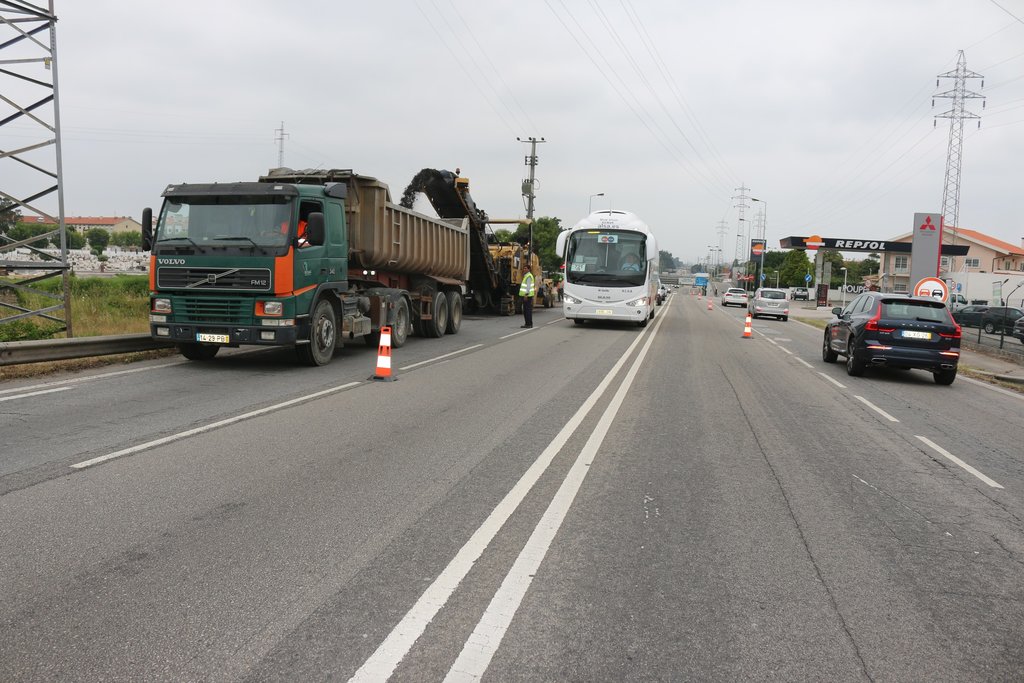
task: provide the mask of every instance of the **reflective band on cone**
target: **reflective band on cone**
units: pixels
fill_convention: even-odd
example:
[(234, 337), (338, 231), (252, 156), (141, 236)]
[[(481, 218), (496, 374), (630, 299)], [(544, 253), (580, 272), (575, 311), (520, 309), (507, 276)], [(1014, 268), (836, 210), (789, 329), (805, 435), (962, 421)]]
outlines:
[(751, 328), (752, 321), (752, 317), (750, 313), (748, 313), (745, 320), (744, 331), (742, 337), (745, 339), (752, 338), (752, 326)]
[(377, 381), (392, 381), (396, 378), (392, 376), (391, 349), (391, 327), (383, 327), (381, 330), (375, 374), (370, 379)]

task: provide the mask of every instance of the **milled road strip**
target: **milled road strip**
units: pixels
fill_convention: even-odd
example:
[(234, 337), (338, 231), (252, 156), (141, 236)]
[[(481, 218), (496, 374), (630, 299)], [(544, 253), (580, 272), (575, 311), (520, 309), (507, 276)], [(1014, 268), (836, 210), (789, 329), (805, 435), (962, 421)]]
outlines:
[(991, 487), (995, 488), (1004, 489), (1004, 487), (976, 469), (950, 453), (927, 438), (919, 435), (914, 436), (941, 455), (973, 475)]
[(856, 394), (854, 397), (887, 419), (892, 422), (901, 422), (899, 420), (872, 403), (863, 397)]
[(42, 395), (69, 390), (73, 387), (58, 387), (56, 388), (46, 389), (8, 396), (0, 397), (0, 402), (14, 400), (22, 399), (33, 396)]
[(180, 365), (190, 361), (174, 361), (176, 362), (163, 363), (145, 367), (122, 370), (75, 378), (51, 382), (42, 383), (25, 387), (12, 388), (8, 389), (0, 389), (0, 394), (12, 393), (17, 392), (26, 391), (38, 388), (48, 388), (70, 384), (74, 384), (123, 375), (149, 371), (175, 365)]
[(445, 678), (445, 682), (468, 681), (479, 681), (486, 671), (522, 601), (533, 580), (589, 471), (635, 377), (655, 338), (656, 329), (638, 354), (623, 380), (545, 512), (488, 606)]
[[(497, 505), (465, 544), (352, 677), (349, 681), (368, 682), (384, 681), (389, 678), (437, 614), (441, 610), (494, 538), (518, 507), (607, 389), (636, 347), (645, 339), (646, 327), (629, 346), (591, 394), (501, 501)], [(664, 318), (663, 316), (652, 329), (657, 330)]]
[(271, 412), (300, 403), (305, 402), (363, 384), (363, 382), (352, 382), (342, 385), (246, 413), (240, 415), (141, 444), (71, 465), (72, 469), (84, 469), (105, 462), (179, 440)]

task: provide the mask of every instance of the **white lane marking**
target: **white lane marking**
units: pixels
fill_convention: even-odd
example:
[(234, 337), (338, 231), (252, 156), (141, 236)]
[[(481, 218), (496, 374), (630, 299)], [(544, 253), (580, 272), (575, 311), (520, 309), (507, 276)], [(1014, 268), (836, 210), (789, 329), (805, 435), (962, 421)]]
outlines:
[(31, 386), (6, 389), (0, 390), (0, 394), (11, 393), (39, 388), (47, 388), (64, 385), (80, 383), (122, 375), (148, 371), (181, 364), (186, 361), (177, 361), (175, 362), (165, 363), (149, 366), (142, 368), (136, 368), (93, 375), (52, 382), (36, 384)]
[(566, 321), (564, 320), (568, 320), (565, 318), (560, 318), (549, 322), (543, 326), (547, 326), (560, 323)]
[(483, 344), (477, 344), (472, 346), (461, 349), (426, 360), (398, 368), (400, 370), (406, 370), (445, 359), (483, 346)]
[(858, 395), (854, 397), (887, 419), (892, 422), (899, 422), (901, 421), (886, 412), (863, 397)]
[(949, 460), (978, 478), (991, 487), (996, 488), (1003, 489), (1004, 487), (962, 460), (947, 451), (924, 436), (914, 435), (918, 439)]
[(793, 355), (793, 352), (781, 345), (777, 345), (780, 349), (789, 355)]
[(502, 340), (532, 331), (537, 328), (527, 328), (525, 329), (520, 329), (519, 331), (503, 336), (499, 337), (499, 340)]
[(827, 375), (823, 372), (819, 371), (818, 374), (839, 388), (844, 389), (847, 387), (831, 377)]
[(179, 440), (274, 411), (296, 404), (334, 393), (362, 384), (362, 382), (352, 382), (342, 385), (239, 415), (199, 427), (174, 434), (108, 454), (70, 465), (75, 469), (82, 469), (111, 460)]
[(759, 334), (764, 337), (765, 340), (774, 345), (778, 346), (778, 345), (775, 340), (771, 339), (771, 338), (764, 335), (764, 333), (759, 330), (758, 333)]
[(961, 375), (960, 376), (960, 381), (964, 381), (987, 388), (991, 390), (1005, 395), (1014, 397), (1020, 400), (1024, 400), (1024, 394), (1008, 390), (1002, 387), (998, 386), (979, 380)]
[(809, 363), (800, 358), (796, 358), (797, 361), (804, 365), (809, 369), (813, 369), (813, 366)]
[(445, 681), (478, 681), (485, 673), (551, 544), (566, 516), (609, 430), (655, 338), (652, 333), (637, 356), (556, 494), (479, 621), (447, 675)]
[[(596, 404), (633, 351), (644, 339), (645, 328), (629, 346), (591, 394), (464, 545), (349, 681), (383, 682), (390, 677), (435, 616), (440, 611), (490, 543)], [(655, 329), (662, 323), (659, 319)]]
[(40, 395), (64, 391), (71, 389), (73, 387), (60, 387), (56, 388), (34, 391), (4, 397), (0, 397), (0, 402), (20, 399)]

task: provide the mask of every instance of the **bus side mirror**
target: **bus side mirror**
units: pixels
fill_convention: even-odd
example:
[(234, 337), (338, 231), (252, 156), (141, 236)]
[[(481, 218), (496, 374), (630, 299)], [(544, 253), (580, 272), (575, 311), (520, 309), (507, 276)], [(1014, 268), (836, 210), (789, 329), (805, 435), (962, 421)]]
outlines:
[(147, 207), (143, 209), (141, 229), (142, 239), (142, 249), (145, 251), (150, 251), (153, 245), (152, 209)]
[(309, 214), (307, 221), (307, 233), (308, 241), (313, 245), (323, 245), (325, 242), (325, 231), (324, 214), (321, 212), (313, 212)]
[(557, 235), (555, 249), (557, 255), (561, 258), (565, 258), (565, 251), (568, 232), (563, 230)]

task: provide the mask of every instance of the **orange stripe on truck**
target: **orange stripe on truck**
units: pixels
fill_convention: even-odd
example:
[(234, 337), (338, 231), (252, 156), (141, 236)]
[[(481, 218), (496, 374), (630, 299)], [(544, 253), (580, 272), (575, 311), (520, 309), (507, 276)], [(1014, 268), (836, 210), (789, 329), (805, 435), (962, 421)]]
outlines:
[(289, 249), (286, 255), (279, 257), (275, 257), (274, 264), (274, 295), (286, 295), (292, 293), (294, 285), (293, 272), (293, 258), (294, 254), (293, 249)]

